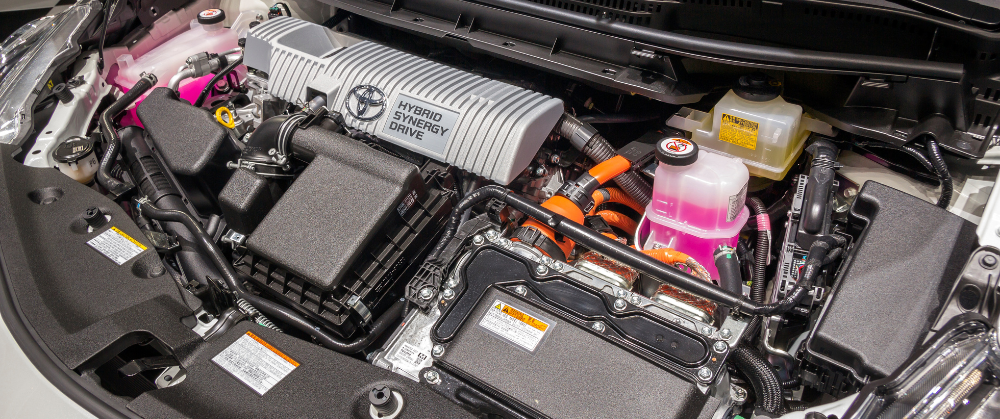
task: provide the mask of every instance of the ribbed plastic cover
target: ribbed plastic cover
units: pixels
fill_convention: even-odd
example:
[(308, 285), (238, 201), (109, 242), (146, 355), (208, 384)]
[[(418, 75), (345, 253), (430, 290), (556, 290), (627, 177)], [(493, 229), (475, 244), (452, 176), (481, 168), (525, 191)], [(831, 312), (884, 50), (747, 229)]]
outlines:
[(270, 94), (285, 100), (303, 103), (318, 95), (326, 97), (327, 107), (343, 114), (348, 125), (411, 150), (494, 180), (506, 185), (526, 168), (562, 114), (564, 105), (559, 99), (476, 75), (374, 43), (363, 41), (353, 43), (321, 26), (290, 18), (277, 18), (255, 27), (247, 36), (246, 65), (268, 73)]

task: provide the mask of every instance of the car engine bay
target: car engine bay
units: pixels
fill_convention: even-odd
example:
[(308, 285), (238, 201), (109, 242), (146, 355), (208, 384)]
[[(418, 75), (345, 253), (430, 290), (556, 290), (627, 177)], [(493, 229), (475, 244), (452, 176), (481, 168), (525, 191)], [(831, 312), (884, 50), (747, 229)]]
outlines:
[[(1000, 282), (1000, 193), (996, 189), (1000, 108), (1000, 39), (987, 11), (975, 8), (957, 30), (939, 18), (865, 6), (903, 36), (871, 46), (846, 33), (856, 67), (792, 49), (817, 40), (760, 40), (759, 56), (749, 49), (718, 56), (656, 46), (650, 38), (661, 23), (691, 37), (702, 14), (684, 11), (713, 1), (570, 2), (505, 0), (371, 1), (125, 1), (109, 4), (83, 0), (66, 11), (90, 17), (73, 55), (43, 79), (15, 141), (3, 142), (0, 256), (13, 307), (73, 379), (139, 417), (209, 417), (752, 418), (987, 418), (1000, 413)], [(766, 2), (723, 0), (713, 24), (740, 24), (727, 13), (768, 12)], [(816, 1), (790, 1), (783, 13), (827, 17)], [(921, 43), (935, 18), (931, 53), (909, 50), (903, 37)], [(718, 48), (741, 36), (733, 29), (717, 30)], [(2, 57), (17, 57), (26, 46), (6, 41)], [(620, 51), (629, 27), (644, 28)], [(952, 44), (981, 45), (971, 55)]]

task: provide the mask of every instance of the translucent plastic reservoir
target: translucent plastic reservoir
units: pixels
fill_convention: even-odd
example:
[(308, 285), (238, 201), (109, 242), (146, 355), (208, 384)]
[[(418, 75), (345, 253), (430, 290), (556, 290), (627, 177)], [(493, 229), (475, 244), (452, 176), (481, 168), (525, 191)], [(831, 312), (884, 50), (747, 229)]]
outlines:
[[(192, 20), (190, 29), (167, 41), (137, 58), (128, 54), (118, 57), (119, 70), (115, 82), (124, 89), (128, 89), (136, 83), (144, 72), (154, 74), (158, 80), (156, 87), (166, 86), (171, 78), (185, 62), (187, 57), (201, 52), (220, 53), (236, 48), (238, 44), (237, 33), (224, 27), (222, 23), (207, 25), (199, 24), (196, 20)], [(182, 86), (194, 80), (188, 79), (181, 82)]]
[(744, 205), (750, 173), (740, 160), (702, 150), (698, 152), (698, 160), (686, 166), (675, 166), (661, 162), (655, 172), (653, 196), (646, 212), (646, 219), (649, 223), (642, 247), (646, 249), (666, 247), (676, 249), (694, 258), (716, 278), (718, 274), (714, 266), (713, 251), (720, 245), (735, 246), (740, 231), (749, 217), (749, 211)]

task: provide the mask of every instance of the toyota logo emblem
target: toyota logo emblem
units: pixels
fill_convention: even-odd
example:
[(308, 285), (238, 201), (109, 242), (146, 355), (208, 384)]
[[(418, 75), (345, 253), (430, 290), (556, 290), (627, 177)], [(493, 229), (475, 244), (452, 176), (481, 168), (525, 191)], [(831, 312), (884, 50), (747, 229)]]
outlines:
[(345, 107), (351, 116), (360, 121), (372, 121), (377, 119), (384, 113), (385, 107), (385, 93), (376, 87), (371, 85), (359, 85), (350, 90), (345, 101)]

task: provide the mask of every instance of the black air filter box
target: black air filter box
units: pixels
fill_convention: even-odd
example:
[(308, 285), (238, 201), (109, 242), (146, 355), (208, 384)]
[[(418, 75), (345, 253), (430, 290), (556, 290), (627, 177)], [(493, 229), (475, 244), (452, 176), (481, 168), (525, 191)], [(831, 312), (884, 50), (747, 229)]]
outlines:
[(248, 238), (247, 245), (251, 254), (239, 268), (254, 278), (258, 285), (291, 300), (301, 311), (345, 334), (350, 334), (354, 329), (345, 322), (353, 312), (362, 321), (369, 310), (377, 316), (376, 306), (397, 279), (421, 258), (451, 210), (450, 193), (435, 185), (441, 172), (422, 173), (414, 165), (345, 137), (316, 127), (296, 133), (295, 141), (323, 140), (323, 147), (316, 147), (316, 155)]
[(814, 366), (804, 377), (813, 386), (834, 394), (852, 389), (846, 387), (890, 374), (906, 361), (923, 340), (976, 243), (975, 225), (931, 204), (881, 184), (869, 181), (863, 187), (850, 211), (850, 223), (857, 239), (841, 269), (829, 299), (805, 345), (804, 358)]

